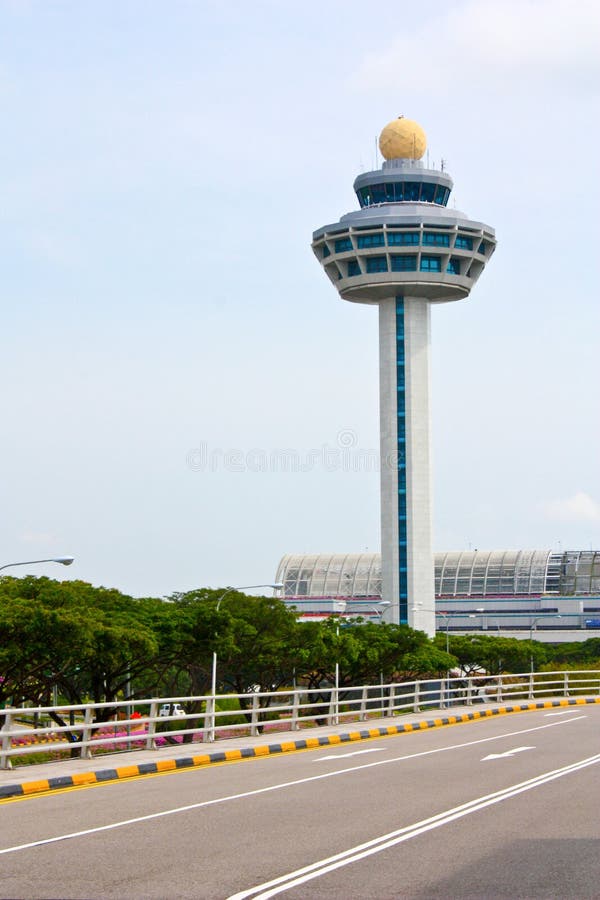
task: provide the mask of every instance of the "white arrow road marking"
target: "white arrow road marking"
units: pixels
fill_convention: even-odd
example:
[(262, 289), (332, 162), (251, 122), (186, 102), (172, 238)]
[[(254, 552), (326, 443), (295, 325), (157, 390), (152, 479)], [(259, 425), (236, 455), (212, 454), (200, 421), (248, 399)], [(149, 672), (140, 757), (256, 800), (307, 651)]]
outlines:
[(575, 707), (573, 709), (565, 710), (558, 712), (547, 713), (546, 712), (545, 717), (556, 716), (561, 716), (569, 714), (573, 714), (571, 713), (576, 712), (580, 711)]
[(526, 746), (522, 747), (519, 747), (503, 753), (491, 754), (481, 759), (481, 761), (504, 758), (512, 757), (514, 754), (529, 750), (535, 749), (535, 747)]
[(323, 756), (315, 759), (312, 761), (319, 762), (325, 760), (335, 760), (342, 759), (372, 752), (379, 752), (384, 748), (369, 748), (360, 750), (343, 754), (336, 754)]

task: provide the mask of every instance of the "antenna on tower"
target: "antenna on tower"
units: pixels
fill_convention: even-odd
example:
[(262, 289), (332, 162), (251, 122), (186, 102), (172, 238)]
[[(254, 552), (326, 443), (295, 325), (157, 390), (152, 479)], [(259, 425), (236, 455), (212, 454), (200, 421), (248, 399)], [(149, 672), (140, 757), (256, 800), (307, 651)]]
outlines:
[(443, 172), (445, 169), (445, 162), (446, 162), (444, 158), (441, 158), (441, 171)]

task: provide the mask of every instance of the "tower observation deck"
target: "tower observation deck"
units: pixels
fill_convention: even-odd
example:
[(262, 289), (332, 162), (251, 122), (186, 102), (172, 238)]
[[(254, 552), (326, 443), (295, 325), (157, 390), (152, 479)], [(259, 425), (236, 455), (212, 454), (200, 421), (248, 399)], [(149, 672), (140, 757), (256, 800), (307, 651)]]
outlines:
[(435, 632), (432, 521), (429, 385), (430, 311), (431, 303), (455, 301), (467, 297), (496, 247), (494, 229), (446, 206), (454, 183), (445, 171), (425, 167), (421, 161), (426, 149), (426, 135), (417, 123), (401, 116), (384, 127), (378, 143), (384, 159), (382, 169), (358, 175), (353, 185), (361, 208), (314, 232), (312, 247), (327, 275), (343, 299), (379, 306), (382, 599), (390, 604), (383, 618), (398, 623), (405, 623), (431, 634)]

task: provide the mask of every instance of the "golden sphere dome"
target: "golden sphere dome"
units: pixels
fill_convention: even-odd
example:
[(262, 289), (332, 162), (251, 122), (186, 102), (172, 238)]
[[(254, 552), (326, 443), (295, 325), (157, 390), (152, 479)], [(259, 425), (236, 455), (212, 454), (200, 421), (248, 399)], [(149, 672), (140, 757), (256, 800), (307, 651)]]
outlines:
[(421, 159), (425, 152), (427, 144), (425, 132), (417, 122), (400, 116), (386, 125), (381, 132), (379, 139), (379, 147), (383, 157), (387, 160), (400, 158), (411, 159)]

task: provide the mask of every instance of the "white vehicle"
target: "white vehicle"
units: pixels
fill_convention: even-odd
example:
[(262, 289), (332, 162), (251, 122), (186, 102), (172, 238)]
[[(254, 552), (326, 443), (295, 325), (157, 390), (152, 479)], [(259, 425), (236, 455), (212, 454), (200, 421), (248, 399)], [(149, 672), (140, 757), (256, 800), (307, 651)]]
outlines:
[(183, 717), (186, 715), (185, 712), (179, 703), (165, 703), (159, 708), (158, 717)]

